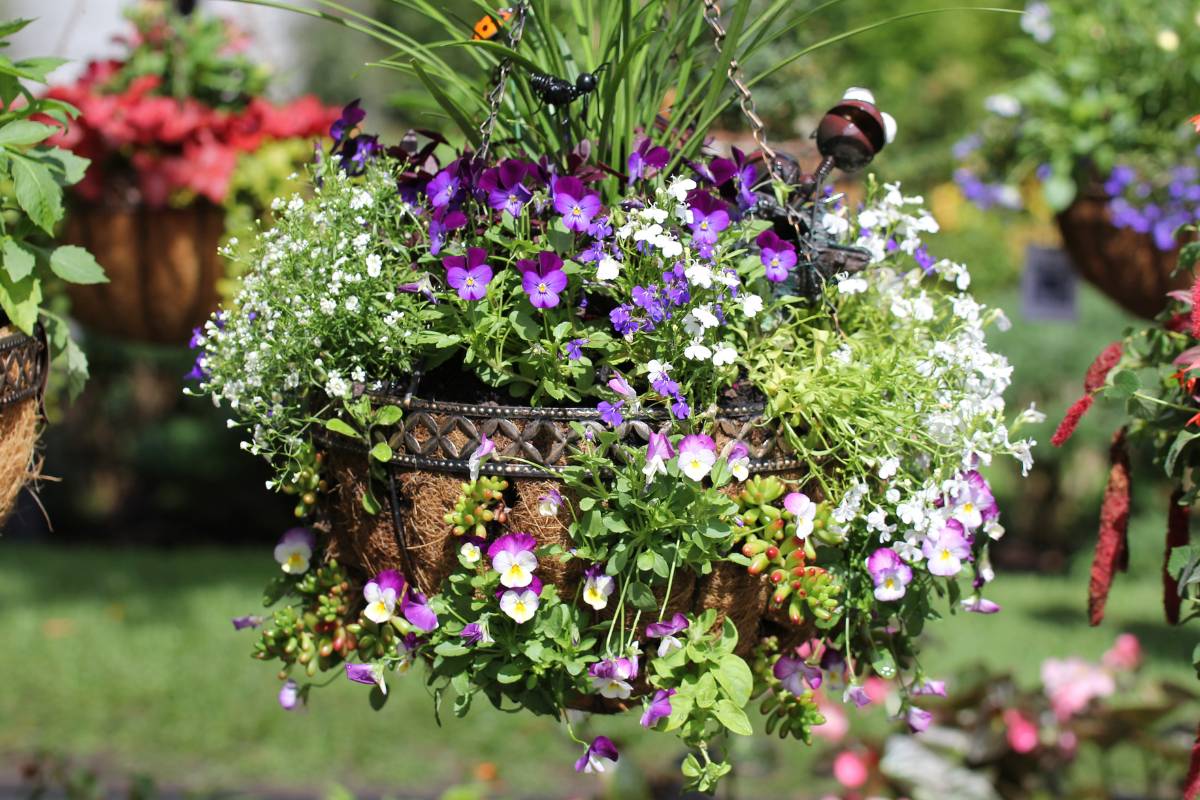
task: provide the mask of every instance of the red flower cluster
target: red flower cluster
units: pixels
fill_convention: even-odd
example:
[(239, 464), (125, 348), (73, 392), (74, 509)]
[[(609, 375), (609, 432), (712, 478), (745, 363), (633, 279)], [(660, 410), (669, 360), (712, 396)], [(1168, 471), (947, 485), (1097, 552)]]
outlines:
[(264, 141), (325, 135), (340, 110), (324, 106), (314, 97), (308, 95), (282, 107), (257, 97), (240, 111), (217, 110), (191, 98), (179, 100), (156, 93), (162, 81), (156, 75), (137, 79), (121, 94), (108, 93), (102, 88), (123, 65), (118, 61), (91, 62), (82, 78), (72, 85), (53, 87), (47, 95), (79, 107), (81, 116), (52, 142), (93, 161), (84, 180), (73, 188), (86, 201), (99, 201), (112, 174), (132, 173), (143, 203), (157, 208), (166, 204), (173, 193), (187, 190), (219, 204), (225, 199), (238, 154), (256, 150)]

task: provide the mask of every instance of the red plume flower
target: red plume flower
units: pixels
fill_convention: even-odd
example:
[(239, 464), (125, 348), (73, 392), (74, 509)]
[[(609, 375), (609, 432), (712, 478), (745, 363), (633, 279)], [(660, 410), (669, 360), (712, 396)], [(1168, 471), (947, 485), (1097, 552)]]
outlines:
[(1190, 507), (1179, 503), (1184, 492), (1180, 487), (1172, 493), (1168, 515), (1168, 522), (1162, 574), (1163, 580), (1163, 602), (1167, 622), (1178, 625), (1181, 599), (1178, 590), (1178, 583), (1171, 575), (1167, 568), (1173, 548), (1187, 545), (1189, 538), (1189, 523)]
[(1200, 730), (1198, 730), (1196, 739), (1192, 747), (1190, 761), (1185, 783), (1184, 795), (1183, 796), (1184, 800), (1197, 800), (1200, 796)]
[(1091, 407), (1093, 403), (1093, 395), (1089, 393), (1084, 395), (1071, 406), (1051, 438), (1051, 443), (1057, 447), (1061, 446), (1070, 438), (1082, 417)]
[(1130, 508), (1131, 487), (1129, 458), (1126, 443), (1126, 427), (1115, 432), (1110, 450), (1111, 469), (1101, 511), (1099, 534), (1091, 571), (1088, 600), (1090, 625), (1096, 626), (1102, 621), (1107, 598), (1115, 572), (1124, 561), (1127, 547), (1127, 531)]
[(1079, 422), (1093, 404), (1093, 394), (1103, 386), (1108, 374), (1120, 360), (1122, 353), (1122, 344), (1118, 341), (1109, 344), (1096, 358), (1086, 371), (1084, 383), (1085, 394), (1070, 407), (1052, 437), (1050, 442), (1057, 447), (1062, 446), (1073, 434)]

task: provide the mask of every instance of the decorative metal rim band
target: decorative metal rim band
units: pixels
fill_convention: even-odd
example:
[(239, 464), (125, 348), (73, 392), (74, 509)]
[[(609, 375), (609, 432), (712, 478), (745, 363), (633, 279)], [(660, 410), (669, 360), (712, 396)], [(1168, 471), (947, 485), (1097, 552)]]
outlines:
[[(510, 477), (553, 478), (565, 468), (558, 462), (579, 438), (576, 432), (564, 430), (561, 423), (578, 421), (591, 430), (605, 427), (596, 409), (585, 407), (547, 408), (484, 405), (443, 402), (373, 391), (370, 396), (378, 403), (400, 405), (427, 437), (420, 441), (403, 422), (382, 438), (394, 451), (388, 467), (468, 476), (472, 470), (467, 455), (478, 446), (481, 434), (503, 437), (511, 442), (500, 457), (478, 465), (478, 474)], [(751, 454), (748, 470), (756, 475), (796, 470), (803, 464), (781, 450), (770, 433), (761, 445), (742, 439), (761, 415), (763, 406), (750, 404), (721, 410), (716, 423), (724, 428), (727, 450), (735, 441), (746, 444)], [(617, 430), (631, 447), (644, 445), (649, 432), (668, 423), (667, 414), (647, 414), (627, 419)], [(366, 456), (368, 448), (363, 442), (318, 429), (312, 438), (325, 447)], [(457, 432), (466, 443), (457, 447), (446, 439), (448, 433)], [(522, 461), (503, 461), (505, 457), (520, 457)], [(533, 437), (524, 435), (532, 425)], [(439, 426), (434, 414), (444, 419)], [(548, 433), (552, 441), (543, 441)]]
[(38, 396), (44, 387), (47, 373), (46, 356), (46, 346), (41, 338), (18, 332), (0, 338), (0, 408), (5, 407)]

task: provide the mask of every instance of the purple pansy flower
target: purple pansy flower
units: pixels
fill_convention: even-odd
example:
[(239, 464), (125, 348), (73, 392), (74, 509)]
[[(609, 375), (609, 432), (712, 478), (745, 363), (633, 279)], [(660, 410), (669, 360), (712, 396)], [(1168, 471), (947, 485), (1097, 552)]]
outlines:
[(665, 622), (658, 622), (649, 624), (646, 629), (646, 635), (651, 638), (659, 638), (660, 642), (657, 651), (658, 657), (664, 657), (682, 648), (683, 644), (676, 635), (690, 626), (686, 615), (676, 612), (671, 619)]
[(694, 194), (690, 204), (691, 219), (689, 226), (692, 232), (693, 242), (702, 256), (707, 257), (711, 255), (713, 246), (718, 241), (718, 234), (729, 226), (730, 218), (724, 202), (706, 193), (700, 192)]
[(461, 299), (469, 301), (477, 301), (485, 296), (487, 288), (493, 277), (493, 270), (486, 264), (487, 252), (482, 248), (473, 247), (468, 249), (467, 256), (451, 256), (443, 259), (443, 264), (447, 271), (447, 282), (451, 287), (456, 289)]
[(301, 697), (298, 685), (294, 680), (288, 679), (281, 688), (278, 694), (278, 702), (283, 709), (289, 711), (294, 710), (301, 702)]
[(804, 659), (797, 656), (780, 656), (773, 668), (774, 677), (782, 682), (782, 686), (797, 696), (801, 696), (807, 691), (805, 683), (814, 690), (821, 686), (823, 673), (820, 668), (806, 663)]
[(596, 406), (602, 420), (614, 428), (619, 426), (623, 423), (624, 419), (620, 409), (624, 406), (624, 401), (619, 401), (614, 404), (606, 401), (602, 401)]
[(760, 234), (755, 240), (760, 249), (760, 259), (766, 270), (767, 279), (774, 282), (781, 282), (787, 279), (788, 273), (797, 263), (797, 259), (794, 244), (783, 240), (770, 229)]
[(640, 721), (641, 726), (648, 728), (653, 727), (659, 720), (669, 717), (672, 712), (672, 708), (670, 698), (676, 693), (676, 689), (672, 688), (667, 690), (657, 690), (643, 714)]
[(609, 597), (615, 589), (615, 582), (612, 576), (607, 575), (603, 566), (599, 564), (592, 564), (585, 572), (585, 582), (582, 594), (583, 601), (597, 611), (602, 610), (607, 606)]
[(676, 454), (667, 435), (651, 431), (646, 456), (646, 464), (643, 470), (648, 479), (655, 474), (667, 474), (666, 463)]
[(235, 630), (241, 630), (249, 628), (257, 628), (262, 624), (263, 620), (262, 616), (249, 615), (232, 618), (232, 623)]
[(627, 658), (608, 658), (592, 664), (589, 668), (589, 673), (593, 681), (593, 690), (605, 698), (614, 699), (628, 699), (633, 691), (631, 681), (637, 677), (638, 666), (634, 660)]
[(989, 614), (997, 613), (1001, 610), (1001, 606), (993, 601), (986, 599), (981, 596), (976, 596), (963, 600), (961, 604), (965, 610), (972, 613)]
[(465, 626), (461, 632), (460, 635), (466, 643), (473, 645), (480, 644), (489, 644), (494, 641), (490, 635), (486, 623), (480, 622), (474, 622)]
[(500, 581), (503, 586), (509, 588), (522, 588), (530, 585), (534, 579), (533, 573), (539, 564), (533, 552), (537, 545), (536, 539), (527, 533), (515, 532), (500, 537), (489, 547), (487, 554), (494, 570), (500, 574)]
[(505, 159), (499, 166), (484, 170), (479, 181), (479, 188), (486, 192), (488, 205), (494, 210), (506, 212), (514, 218), (519, 217), (525, 204), (531, 199), (532, 193), (522, 182), (532, 165), (517, 159)]
[(953, 502), (952, 511), (953, 517), (968, 530), (974, 530), (982, 524), (999, 516), (999, 508), (985, 478), (976, 470), (971, 470), (965, 474), (957, 492), (952, 497)]
[(945, 522), (937, 532), (926, 539), (922, 546), (922, 551), (927, 560), (927, 569), (931, 574), (943, 577), (951, 577), (960, 573), (964, 561), (971, 556), (970, 546), (964, 534), (963, 525), (954, 518)]
[(911, 568), (905, 563), (895, 551), (889, 548), (879, 548), (867, 560), (867, 567), (875, 586), (874, 594), (877, 599), (887, 602), (902, 598), (913, 575)]
[(559, 294), (568, 286), (567, 274), (562, 270), (563, 260), (553, 251), (542, 251), (538, 253), (537, 262), (527, 259), (517, 260), (517, 266), (523, 274), (522, 287), (535, 307), (543, 309), (556, 306), (559, 302)]
[(446, 208), (455, 200), (461, 186), (461, 180), (448, 169), (444, 169), (436, 174), (429, 182), (426, 187), (426, 192), (434, 209)]
[(448, 210), (443, 208), (438, 210), (431, 219), (429, 227), (430, 247), (430, 254), (435, 256), (439, 254), (445, 239), (445, 233), (464, 227), (467, 221), (465, 214), (460, 210)]
[(345, 675), (350, 681), (366, 685), (378, 686), (383, 695), (387, 695), (387, 686), (384, 678), (382, 666), (376, 664), (346, 663), (345, 668)]
[(647, 168), (660, 169), (666, 166), (670, 159), (670, 152), (664, 147), (654, 145), (649, 137), (642, 137), (634, 151), (629, 156), (627, 160), (627, 169), (630, 183), (647, 176), (648, 172)]
[(872, 701), (869, 694), (861, 684), (853, 683), (849, 683), (843, 693), (843, 702), (853, 702), (857, 708), (861, 708), (871, 704)]
[(737, 441), (730, 449), (727, 455), (727, 465), (731, 475), (739, 481), (744, 481), (748, 479), (749, 475), (749, 468), (750, 460), (748, 447), (743, 442)]
[(947, 697), (945, 681), (939, 680), (924, 680), (919, 684), (911, 689), (911, 694), (915, 696), (934, 696)]
[(575, 763), (575, 771), (585, 773), (597, 773), (604, 772), (614, 766), (619, 758), (619, 754), (616, 747), (608, 737), (598, 736), (588, 745), (584, 753)]
[(401, 603), (401, 612), (405, 619), (414, 627), (423, 632), (429, 632), (435, 630), (438, 625), (438, 619), (435, 613), (429, 605), (427, 597), (413, 586), (409, 586), (407, 591), (403, 593)]
[(608, 387), (617, 394), (627, 398), (633, 398), (637, 395), (620, 372), (616, 372), (614, 376), (607, 383)]
[(365, 119), (366, 113), (360, 106), (361, 99), (354, 99), (343, 108), (339, 118), (332, 123), (329, 134), (335, 143), (339, 144)]
[(601, 211), (601, 204), (598, 194), (587, 189), (579, 178), (571, 177), (561, 177), (554, 181), (553, 188), (555, 210), (562, 215), (563, 222), (567, 229), (581, 233), (586, 232), (592, 219)]
[(478, 480), (481, 465), (490, 457), (495, 453), (495, 443), (485, 434), (481, 434), (481, 438), (480, 443), (474, 451), (470, 454), (468, 461), (471, 479), (473, 481)]

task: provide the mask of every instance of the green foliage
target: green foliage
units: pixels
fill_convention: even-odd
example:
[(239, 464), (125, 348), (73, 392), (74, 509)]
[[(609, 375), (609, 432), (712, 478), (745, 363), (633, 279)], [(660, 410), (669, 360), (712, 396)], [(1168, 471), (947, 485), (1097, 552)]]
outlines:
[[(46, 329), (53, 359), (65, 367), (69, 390), (76, 395), (87, 375), (86, 358), (70, 336), (65, 321), (42, 306), (56, 282), (83, 283), (107, 282), (102, 269), (88, 252), (76, 246), (54, 246), (55, 228), (64, 216), (63, 189), (81, 180), (88, 161), (45, 142), (74, 117), (76, 110), (63, 102), (38, 97), (24, 82), (45, 83), (47, 73), (63, 63), (60, 59), (32, 58), (15, 62), (0, 55), (0, 163), (0, 319), (5, 318), (25, 333), (32, 334), (39, 321)], [(18, 20), (0, 24), (0, 49), (8, 46), (10, 37), (25, 28), (30, 21)]]

